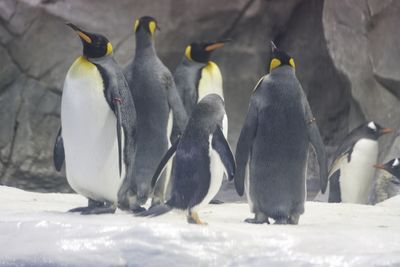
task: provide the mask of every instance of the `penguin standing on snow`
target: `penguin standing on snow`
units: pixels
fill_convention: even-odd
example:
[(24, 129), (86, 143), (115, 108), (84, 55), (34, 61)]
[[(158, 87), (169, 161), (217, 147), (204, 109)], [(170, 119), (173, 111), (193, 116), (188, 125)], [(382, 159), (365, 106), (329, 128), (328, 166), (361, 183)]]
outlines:
[(328, 202), (332, 202), (336, 203), (341, 202), (348, 203), (367, 204), (372, 186), (373, 178), (375, 172), (373, 166), (377, 162), (378, 154), (378, 138), (383, 135), (393, 131), (389, 128), (384, 128), (372, 121), (360, 126), (349, 133), (344, 139), (335, 154), (334, 159), (329, 171), (329, 191)]
[(54, 161), (56, 169), (60, 170), (65, 159), (67, 179), (72, 189), (89, 199), (88, 207), (77, 208), (70, 211), (85, 214), (114, 213), (119, 198), (124, 197), (125, 187), (129, 187), (133, 171), (133, 164), (135, 153), (136, 114), (132, 97), (122, 71), (112, 56), (112, 45), (104, 36), (84, 31), (72, 24), (67, 24), (77, 33), (83, 44), (83, 55), (76, 60), (70, 68), (65, 79), (62, 96), (61, 113), (61, 128), (56, 139), (54, 150)]
[[(151, 178), (158, 164), (170, 145), (169, 138), (172, 131), (173, 119), (177, 122), (178, 128), (183, 131), (187, 118), (184, 108), (178, 93), (171, 73), (164, 65), (157, 56), (154, 44), (155, 35), (158, 28), (156, 19), (146, 16), (136, 20), (134, 28), (136, 39), (136, 46), (135, 57), (125, 70), (125, 76), (127, 80), (134, 99), (137, 115), (137, 150), (133, 178), (132, 193), (135, 197), (131, 198), (129, 206), (120, 203), (120, 208), (133, 210), (134, 212), (144, 210), (140, 206), (146, 202), (149, 196), (151, 189)], [(153, 203), (158, 202), (162, 199), (165, 188), (158, 188), (153, 199)]]
[[(236, 152), (237, 171), (235, 177), (235, 187), (240, 196), (246, 191), (248, 200), (251, 210), (255, 215), (255, 219), (245, 219), (249, 223), (269, 223), (268, 218), (273, 218), (277, 224), (297, 224), (300, 216), (304, 211), (304, 204), (306, 196), (306, 179), (305, 181), (309, 143), (313, 145), (317, 155), (320, 171), (321, 191), (325, 190), (327, 182), (327, 166), (324, 146), (305, 94), (295, 74), (295, 64), (293, 58), (279, 49), (272, 43), (272, 59), (270, 63), (270, 73), (262, 78), (256, 86), (251, 97), (247, 116), (238, 141)], [(246, 166), (249, 170), (246, 176)]]
[(384, 170), (388, 172), (398, 179), (399, 180), (395, 183), (398, 184), (400, 184), (400, 158), (397, 158), (393, 159), (384, 164), (378, 164), (374, 165), (375, 168)]
[(226, 116), (223, 101), (221, 97), (215, 94), (209, 94), (202, 99), (194, 108), (189, 120), (186, 128), (182, 135), (167, 152), (159, 165), (153, 178), (152, 185), (154, 186), (158, 177), (172, 156), (175, 156), (175, 162), (173, 166), (173, 171), (171, 195), (164, 205), (156, 206), (141, 214), (142, 216), (153, 215), (160, 215), (174, 208), (188, 211), (188, 223), (204, 224), (199, 218), (198, 211), (212, 199), (218, 192), (222, 182), (224, 172), (231, 181), (235, 172), (235, 161), (227, 141), (223, 134), (223, 121)]

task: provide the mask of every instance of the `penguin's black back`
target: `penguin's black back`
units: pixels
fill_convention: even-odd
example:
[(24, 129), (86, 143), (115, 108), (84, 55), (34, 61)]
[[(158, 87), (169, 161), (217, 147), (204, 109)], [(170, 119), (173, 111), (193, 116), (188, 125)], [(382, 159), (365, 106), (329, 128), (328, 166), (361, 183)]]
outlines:
[(211, 176), (210, 167), (209, 137), (216, 129), (217, 125), (221, 126), (224, 113), (223, 100), (217, 95), (213, 94), (205, 97), (194, 109), (177, 148), (173, 170), (174, 176), (172, 179), (172, 190), (171, 197), (167, 204), (175, 208), (182, 209), (186, 209), (191, 208), (200, 203), (206, 195), (209, 189)]
[(309, 142), (307, 132), (304, 108), (301, 99), (301, 87), (290, 66), (285, 66), (275, 70), (271, 74), (266, 76), (252, 97), (253, 104), (257, 107), (258, 124), (251, 150), (250, 161), (250, 193), (253, 197), (253, 201), (256, 208), (273, 218), (290, 215), (293, 211), (302, 212), (305, 195), (305, 172)]

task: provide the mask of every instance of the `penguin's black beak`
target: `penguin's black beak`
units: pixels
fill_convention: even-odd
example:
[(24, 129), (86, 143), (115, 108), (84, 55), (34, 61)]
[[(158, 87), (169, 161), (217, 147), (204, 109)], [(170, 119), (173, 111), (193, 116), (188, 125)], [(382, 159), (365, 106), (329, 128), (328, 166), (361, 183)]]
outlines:
[(75, 25), (71, 23), (66, 23), (66, 25), (72, 28), (78, 35), (82, 41), (90, 44), (91, 42), (92, 44), (92, 40), (88, 33), (82, 30)]
[(222, 47), (227, 43), (233, 41), (230, 39), (225, 39), (221, 40), (213, 42), (210, 43), (205, 46), (204, 50), (208, 52), (215, 50)]
[(271, 49), (272, 53), (276, 52), (278, 49), (274, 42), (272, 40), (271, 43)]
[(386, 170), (386, 169), (385, 165), (381, 164), (380, 164), (373, 165), (374, 168), (379, 169)]
[(392, 128), (383, 128), (379, 130), (379, 132), (381, 135), (391, 133), (394, 131)]

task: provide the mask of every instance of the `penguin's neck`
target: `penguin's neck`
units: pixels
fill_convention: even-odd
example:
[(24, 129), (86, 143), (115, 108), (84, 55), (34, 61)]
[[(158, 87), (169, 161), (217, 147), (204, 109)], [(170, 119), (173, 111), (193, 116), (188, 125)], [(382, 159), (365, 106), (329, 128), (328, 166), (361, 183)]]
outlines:
[(201, 69), (207, 65), (207, 63), (203, 63), (199, 62), (189, 59), (185, 56), (182, 59), (181, 64), (188, 67), (194, 67), (198, 69)]
[(140, 59), (138, 58), (144, 57), (148, 58), (150, 56), (156, 56), (156, 54), (153, 37), (148, 33), (142, 30), (140, 30), (140, 31), (136, 33), (136, 41), (135, 58)]

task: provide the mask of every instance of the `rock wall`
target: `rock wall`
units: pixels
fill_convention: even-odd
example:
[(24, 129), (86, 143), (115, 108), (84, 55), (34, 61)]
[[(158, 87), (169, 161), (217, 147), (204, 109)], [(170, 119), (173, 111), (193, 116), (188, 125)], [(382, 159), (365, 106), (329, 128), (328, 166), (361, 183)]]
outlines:
[[(258, 79), (266, 72), (270, 49), (269, 41), (273, 40), (295, 58), (297, 74), (307, 94), (313, 111), (330, 154), (349, 130), (366, 119), (373, 119), (388, 127), (400, 129), (399, 110), (400, 93), (399, 42), (395, 29), (399, 21), (399, 2), (386, 0), (362, 1), (299, 0), (279, 1), (253, 0), (221, 0), (217, 1), (161, 0), (148, 1), (132, 0), (107, 1), (51, 0), (1, 0), (0, 8), (0, 183), (38, 191), (69, 191), (64, 174), (55, 172), (52, 163), (52, 148), (59, 125), (61, 92), (63, 80), (70, 65), (81, 52), (81, 44), (73, 32), (64, 23), (70, 21), (90, 31), (102, 33), (113, 43), (116, 60), (125, 66), (134, 54), (133, 21), (143, 15), (152, 15), (158, 19), (161, 29), (156, 40), (156, 46), (160, 57), (172, 71), (180, 60), (186, 45), (194, 40), (213, 39), (230, 36), (235, 41), (215, 53), (213, 58), (220, 66), (223, 73), (227, 110), (230, 122), (229, 141), (234, 149), (247, 109), (249, 96)], [(400, 140), (393, 135), (382, 139), (380, 161), (399, 154)], [(316, 190), (315, 164), (310, 164), (309, 190), (312, 196)], [(384, 198), (385, 191), (377, 186), (377, 198)], [(232, 185), (225, 185), (225, 194), (229, 195)]]

